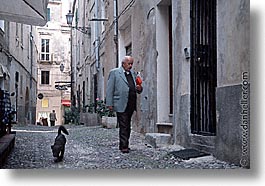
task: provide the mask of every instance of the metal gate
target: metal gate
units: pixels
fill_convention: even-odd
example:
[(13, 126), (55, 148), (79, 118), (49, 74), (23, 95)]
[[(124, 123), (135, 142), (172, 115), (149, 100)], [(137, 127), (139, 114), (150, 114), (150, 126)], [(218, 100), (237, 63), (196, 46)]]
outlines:
[(191, 0), (191, 129), (192, 133), (196, 134), (205, 135), (215, 135), (216, 131), (216, 111), (215, 90), (217, 82), (217, 74), (216, 65), (217, 61), (216, 54), (217, 53), (216, 48), (216, 0)]

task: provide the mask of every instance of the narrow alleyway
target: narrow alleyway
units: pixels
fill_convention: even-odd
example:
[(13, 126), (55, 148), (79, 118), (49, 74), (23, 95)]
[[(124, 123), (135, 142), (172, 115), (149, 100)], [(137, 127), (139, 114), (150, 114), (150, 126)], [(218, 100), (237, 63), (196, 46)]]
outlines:
[(58, 127), (32, 126), (14, 126), (12, 131), (16, 131), (16, 138), (15, 147), (8, 158), (6, 164), (1, 168), (6, 169), (158, 169), (156, 168), (163, 169), (172, 168), (176, 169), (181, 168), (197, 168), (204, 169), (212, 168), (217, 169), (234, 168), (238, 168), (237, 166), (228, 164), (228, 163), (217, 160), (213, 157), (209, 156), (187, 160), (177, 159), (167, 154), (174, 150), (178, 150), (179, 146), (172, 146), (157, 148), (153, 148), (146, 143), (143, 135), (133, 132), (132, 133), (130, 145), (131, 151), (129, 154), (122, 154), (118, 149), (118, 129), (107, 129), (99, 127), (91, 127), (71, 125), (66, 125), (69, 131), (70, 135), (66, 136), (67, 140), (65, 156), (64, 161), (59, 163), (54, 163), (50, 146), (52, 145), (56, 136)]

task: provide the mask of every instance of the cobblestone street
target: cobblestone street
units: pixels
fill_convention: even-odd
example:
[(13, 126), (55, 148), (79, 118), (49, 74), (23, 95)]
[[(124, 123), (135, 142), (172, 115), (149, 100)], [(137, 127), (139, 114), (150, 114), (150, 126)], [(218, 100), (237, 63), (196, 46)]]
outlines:
[(175, 169), (184, 168), (189, 169), (193, 168), (206, 169), (236, 169), (240, 167), (217, 160), (213, 156), (208, 156), (186, 160), (179, 159), (167, 154), (171, 151), (180, 149), (180, 146), (170, 146), (157, 148), (153, 148), (145, 142), (144, 136), (136, 132), (132, 132), (130, 144), (131, 151), (127, 154), (122, 154), (118, 148), (118, 129), (108, 129), (100, 127), (91, 127), (71, 125), (65, 125), (69, 132), (69, 136), (66, 136), (67, 140), (65, 155), (63, 162), (58, 163), (54, 163), (50, 146), (52, 145), (57, 134), (58, 127), (32, 126), (15, 126), (11, 129), (16, 132), (16, 137), (15, 146), (8, 158), (5, 165), (1, 168), (6, 169), (166, 169), (171, 168)]

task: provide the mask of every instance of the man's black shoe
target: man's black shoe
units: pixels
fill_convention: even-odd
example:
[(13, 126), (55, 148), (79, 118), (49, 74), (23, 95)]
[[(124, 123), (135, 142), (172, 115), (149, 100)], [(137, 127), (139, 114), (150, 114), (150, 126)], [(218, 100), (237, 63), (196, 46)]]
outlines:
[(129, 153), (129, 149), (127, 148), (123, 149), (121, 149), (121, 152), (124, 153)]
[(126, 149), (128, 149), (130, 151), (132, 149), (128, 148), (123, 148), (119, 147), (119, 150)]

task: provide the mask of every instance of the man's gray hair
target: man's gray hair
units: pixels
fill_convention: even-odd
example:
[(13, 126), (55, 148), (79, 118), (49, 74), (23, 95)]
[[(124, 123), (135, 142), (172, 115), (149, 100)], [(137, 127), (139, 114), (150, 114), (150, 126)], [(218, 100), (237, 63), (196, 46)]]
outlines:
[(124, 56), (123, 61), (122, 59), (122, 63), (124, 63), (132, 59), (132, 60), (134, 59), (130, 56)]

